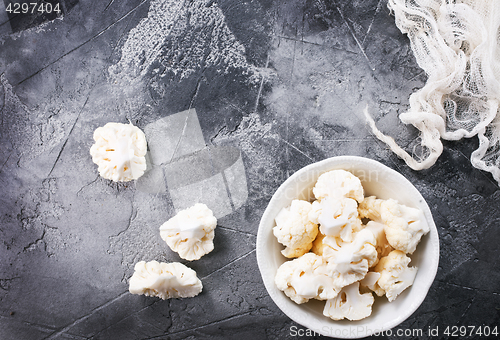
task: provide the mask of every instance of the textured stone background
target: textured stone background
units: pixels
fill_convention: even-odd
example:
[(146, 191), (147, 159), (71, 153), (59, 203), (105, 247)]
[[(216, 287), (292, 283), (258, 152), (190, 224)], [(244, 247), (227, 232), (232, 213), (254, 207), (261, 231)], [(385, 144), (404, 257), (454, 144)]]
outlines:
[[(409, 95), (424, 84), (426, 77), (414, 61), (408, 39), (399, 32), (384, 0), (195, 1), (167, 0), (132, 0), (122, 1), (58, 0), (64, 13), (57, 18), (8, 18), (5, 13), (6, 0), (0, 3), (0, 96), (0, 339), (133, 339), (290, 338), (290, 326), (297, 326), (276, 307), (264, 289), (256, 262), (255, 245), (258, 222), (272, 194), (284, 179), (301, 167), (330, 156), (353, 155), (371, 157), (402, 173), (421, 191), (433, 213), (441, 241), (440, 265), (436, 279), (423, 305), (398, 328), (409, 329), (455, 326), (500, 326), (499, 223), (500, 189), (491, 176), (472, 167), (467, 159), (479, 143), (474, 139), (445, 144), (443, 155), (431, 169), (415, 173), (370, 134), (361, 113), (367, 103), (380, 128), (411, 149), (416, 137), (415, 131), (400, 124), (396, 115), (407, 108)], [(158, 235), (158, 227), (175, 213), (170, 192), (152, 194), (138, 190), (134, 183), (116, 184), (100, 178), (89, 154), (94, 129), (110, 121), (131, 122), (140, 127), (195, 107), (206, 147), (229, 146), (240, 150), (245, 170), (247, 198), (242, 206), (218, 220), (214, 252), (190, 264), (204, 283), (204, 292), (194, 299), (161, 300), (128, 294), (128, 282), (135, 262), (142, 260), (179, 261)]]

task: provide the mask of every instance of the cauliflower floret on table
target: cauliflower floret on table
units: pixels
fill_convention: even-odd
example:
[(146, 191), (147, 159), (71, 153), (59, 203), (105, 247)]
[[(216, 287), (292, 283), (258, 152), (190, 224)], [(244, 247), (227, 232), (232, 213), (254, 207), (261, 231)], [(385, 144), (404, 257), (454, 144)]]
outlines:
[(284, 292), (290, 299), (298, 304), (302, 304), (312, 299), (324, 300), (334, 298), (337, 294), (339, 289), (335, 286), (332, 278), (328, 276), (328, 272), (325, 261), (323, 258), (312, 253), (308, 253), (298, 258), (285, 262), (279, 267), (275, 279), (275, 283), (278, 289)]
[(146, 169), (146, 161), (145, 157), (147, 150), (147, 145), (144, 133), (137, 127), (131, 124), (112, 123), (108, 123), (102, 127), (97, 128), (94, 133), (93, 137), (95, 141), (90, 150), (93, 162), (98, 165), (99, 174), (104, 178), (116, 181), (129, 181), (137, 179), (143, 175)]
[(316, 199), (321, 200), (325, 198), (325, 197), (350, 198), (354, 199), (359, 202), (362, 202), (364, 197), (364, 191), (360, 179), (349, 172), (344, 170), (332, 170), (320, 175), (313, 189)]
[(378, 287), (385, 292), (385, 294), (390, 302), (394, 300), (400, 293), (413, 284), (418, 268), (416, 267), (407, 267), (411, 259), (402, 252), (398, 250), (393, 250), (388, 256), (381, 258), (374, 271), (380, 273), (380, 277), (377, 281)]
[(204, 255), (210, 252), (214, 249), (213, 238), (214, 240), (214, 230), (217, 224), (217, 221), (212, 212), (205, 204), (198, 203), (187, 209), (179, 211), (176, 215), (164, 223), (160, 228), (160, 235), (172, 250), (178, 253), (181, 258), (191, 261), (200, 259)]
[(372, 294), (368, 292), (369, 293), (360, 294), (359, 286), (359, 282), (355, 282), (343, 288), (335, 298), (327, 300), (323, 312), (324, 315), (334, 320), (341, 320), (346, 318), (353, 321), (356, 320), (360, 320), (371, 315), (374, 298)]
[(312, 206), (309, 202), (301, 200), (293, 200), (290, 206), (282, 209), (275, 218), (276, 225), (273, 229), (273, 233), (278, 240), (278, 242), (286, 246), (282, 253), (286, 258), (292, 258), (301, 256), (309, 251), (312, 247), (312, 243), (316, 237), (318, 232), (318, 226), (310, 220), (309, 215)]
[(366, 198), (359, 206), (359, 213), (362, 218), (368, 218), (374, 221), (383, 223), (386, 237), (389, 244), (395, 249), (411, 254), (414, 252), (422, 236), (429, 232), (429, 227), (426, 222), (424, 214), (420, 209), (408, 207), (398, 203), (395, 199), (382, 200), (372, 196)]
[(331, 236), (340, 237), (342, 240), (347, 242), (352, 241), (352, 233), (361, 229), (361, 221), (358, 217), (358, 204), (354, 199), (348, 198), (336, 198), (331, 196), (327, 196), (320, 201), (314, 201), (312, 204), (312, 208), (309, 214), (309, 218), (315, 223), (319, 224), (319, 229), (321, 233), (327, 236)]
[(335, 282), (339, 287), (343, 287), (360, 280), (364, 278), (369, 268), (375, 264), (377, 260), (377, 251), (375, 247), (376, 241), (372, 233), (368, 230), (364, 229), (356, 233), (352, 242), (343, 242), (338, 238), (326, 236), (322, 241), (326, 245), (323, 250), (323, 255), (327, 261), (327, 265)]
[(195, 271), (180, 263), (160, 263), (156, 261), (145, 262), (141, 261), (134, 266), (134, 273), (131, 278), (129, 284), (129, 293), (157, 297), (162, 299), (194, 297), (202, 291), (202, 282), (198, 279)]

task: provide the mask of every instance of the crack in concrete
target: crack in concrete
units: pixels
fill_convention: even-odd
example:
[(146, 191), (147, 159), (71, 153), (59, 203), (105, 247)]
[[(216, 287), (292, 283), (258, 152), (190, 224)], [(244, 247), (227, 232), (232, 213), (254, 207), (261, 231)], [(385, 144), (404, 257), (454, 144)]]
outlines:
[(14, 153), (14, 150), (12, 150), (9, 154), (5, 161), (0, 168), (0, 173), (1, 173), (3, 169), (13, 153)]
[[(2, 129), (4, 125), (5, 106), (7, 98), (7, 94), (4, 85), (3, 93), (3, 97), (2, 106), (0, 111), (2, 112), (1, 121), (1, 125)], [(5, 78), (4, 73), (1, 73), (0, 75), (0, 79), (2, 79), (3, 80)]]
[(221, 226), (217, 226), (218, 229), (221, 229), (231, 231), (236, 233), (240, 233), (248, 236), (255, 237), (256, 237), (256, 235), (251, 233), (235, 229)]
[(134, 197), (132, 197), (131, 202), (131, 212), (128, 221), (127, 226), (123, 230), (119, 232), (115, 235), (112, 235), (108, 237), (109, 239), (114, 238), (120, 237), (121, 235), (129, 230), (131, 226), (133, 221), (134, 221), (138, 214), (138, 210), (137, 209), (134, 205)]
[(197, 330), (202, 329), (206, 327), (212, 326), (245, 316), (257, 311), (257, 309), (253, 309), (251, 310), (243, 313), (237, 314), (218, 320), (199, 326), (188, 329), (165, 334), (160, 336), (156, 336), (143, 339), (144, 340), (150, 340), (164, 338), (166, 334), (167, 335), (170, 336), (184, 333)]
[(464, 311), (460, 317), (459, 320), (464, 320), (464, 318), (467, 313), (475, 300), (475, 295), (471, 300), (469, 304)]
[[(21, 321), (17, 320), (15, 322), (23, 324), (39, 331), (46, 332), (52, 332), (56, 329), (52, 326), (47, 325), (43, 324), (40, 324), (22, 320)], [(0, 319), (10, 319), (10, 317), (8, 317), (0, 315)], [(82, 337), (78, 337), (78, 339), (82, 339)]]
[(193, 106), (195, 100), (198, 95), (201, 84), (201, 83), (204, 79), (203, 75), (198, 81), (197, 84), (196, 89), (191, 100), (189, 105), (188, 110), (191, 110)]
[(88, 313), (81, 317), (75, 320), (71, 323), (65, 326), (59, 330), (52, 333), (42, 339), (45, 340), (55, 339), (59, 336), (65, 333), (74, 326), (87, 319), (96, 313), (117, 301), (128, 294), (129, 294), (128, 290), (127, 290), (116, 297), (93, 309)]
[[(261, 80), (258, 91), (256, 101), (253, 112), (256, 113), (257, 113), (259, 103), (262, 93), (262, 91), (264, 83), (266, 77), (263, 73)], [(269, 65), (270, 57), (269, 53), (268, 52), (265, 67), (265, 69), (267, 69)]]
[(455, 303), (450, 304), (445, 306), (441, 305), (438, 307), (437, 308), (426, 311), (424, 311), (420, 313), (420, 317), (425, 315), (432, 314), (438, 314), (438, 315), (442, 313), (446, 310), (459, 305), (460, 304), (468, 300), (466, 298), (465, 300), (461, 300)]
[[(132, 313), (126, 316), (106, 327), (102, 329), (93, 335), (92, 338), (94, 338), (100, 334), (101, 334), (112, 327), (129, 318), (137, 314), (150, 307), (159, 302), (165, 300), (157, 299), (150, 303), (151, 304), (145, 306), (139, 310)], [(155, 326), (155, 328), (160, 329), (158, 330), (164, 331), (162, 330)], [(152, 325), (151, 323), (147, 322), (147, 323)]]
[(290, 78), (293, 82), (294, 71), (296, 58), (296, 49), (297, 41), (294, 41), (294, 43), (292, 55), (292, 62), (291, 69)]
[(169, 162), (167, 163), (172, 163), (173, 159), (174, 159), (176, 154), (178, 150), (182, 140), (185, 135), (186, 132), (189, 119), (192, 114), (190, 110), (189, 112), (185, 119), (183, 129), (181, 134), (177, 142), (171, 158)]
[[(223, 125), (215, 134), (215, 135), (210, 138), (210, 143), (213, 144), (214, 140), (215, 140), (220, 137), (221, 138), (228, 137), (235, 133), (240, 127), (244, 120), (245, 120), (246, 112), (244, 111), (239, 107), (230, 102), (226, 99), (223, 99), (224, 104), (225, 104), (241, 113), (243, 116), (241, 120), (231, 129), (229, 129), (227, 125)], [(255, 114), (255, 109), (254, 112)]]
[(355, 143), (364, 142), (372, 142), (377, 138), (374, 136), (369, 136), (365, 138), (348, 138), (328, 139), (306, 139), (304, 140), (321, 143), (322, 142), (357, 142)]
[(213, 142), (219, 135), (224, 134), (222, 135), (226, 136), (230, 135), (231, 132), (227, 133), (228, 129), (226, 125), (223, 125), (215, 134), (215, 135), (210, 138), (210, 143), (213, 144)]
[(114, 2), (116, 0), (110, 0), (110, 2), (108, 4), (105, 8), (103, 12), (107, 10)]
[(270, 36), (280, 39), (281, 39), (298, 42), (305, 44), (307, 44), (336, 50), (345, 52), (350, 54), (359, 55), (357, 54), (359, 53), (335, 46), (327, 45), (313, 42), (302, 39), (299, 39), (282, 35), (272, 34)]
[(200, 280), (204, 280), (211, 276), (212, 275), (220, 271), (234, 263), (242, 259), (243, 259), (252, 253), (256, 251), (256, 249), (252, 249), (252, 250), (234, 259), (223, 266), (217, 269), (201, 278), (200, 279)]
[(55, 60), (51, 62), (34, 73), (17, 83), (15, 86), (17, 86), (30, 79), (40, 73), (66, 56), (77, 50), (81, 47), (92, 41), (100, 36), (109, 29), (121, 21), (125, 18), (132, 13), (143, 4), (149, 0), (143, 0), (139, 4), (117, 20), (89, 39), (64, 54)]
[(375, 18), (380, 10), (381, 6), (382, 0), (379, 0), (378, 5), (377, 3), (376, 9), (371, 22), (365, 34), (365, 36), (363, 39), (362, 44), (365, 45), (366, 38), (367, 38), (370, 32), (372, 27), (375, 20)]
[(76, 192), (76, 196), (78, 196), (83, 189), (95, 183), (100, 177), (100, 175), (97, 175), (95, 179), (92, 181), (88, 183), (83, 186)]
[[(419, 71), (417, 74), (410, 78), (404, 83), (396, 89), (399, 90), (400, 90), (404, 87), (407, 86), (408, 83), (416, 79), (422, 75), (423, 73), (424, 75), (426, 74), (424, 70)], [(411, 93), (419, 89), (412, 88), (412, 89)], [(403, 65), (401, 66), (405, 66), (407, 65)]]
[(315, 160), (308, 155), (292, 144), (286, 140), (280, 137), (279, 138), (279, 139), (289, 146), (291, 147), (298, 152), (313, 162), (315, 162)]
[(343, 13), (340, 8), (336, 3), (335, 6), (340, 15), (342, 19), (346, 25), (350, 33), (354, 39), (368, 63), (369, 68), (373, 71), (375, 71), (375, 68), (371, 65), (371, 61), (367, 55), (364, 48), (359, 40), (356, 36), (355, 33), (352, 28), (349, 24)]
[(25, 252), (30, 251), (35, 249), (38, 243), (43, 243), (43, 251), (46, 251), (47, 245), (44, 239), (46, 233), (46, 229), (44, 228), (41, 236), (34, 241), (29, 243), (28, 245), (23, 248), (23, 251), (18, 253), (18, 255)]
[(17, 279), (21, 279), (21, 277), (14, 277), (10, 278), (0, 278), (0, 289), (5, 290), (3, 291), (7, 291), (11, 288), (10, 287), (11, 282)]
[[(500, 187), (499, 183), (491, 179), (490, 178), (490, 174), (485, 172), (486, 171), (478, 171), (483, 177), (484, 178), (488, 180), (494, 187), (499, 188), (500, 188)], [(468, 161), (470, 160), (461, 150), (457, 149), (453, 150), (457, 152), (458, 152), (460, 156), (461, 156), (467, 160)]]
[(47, 179), (51, 174), (59, 160), (61, 156), (74, 129), (82, 113), (88, 102), (93, 90), (95, 87), (97, 83), (90, 89), (85, 101), (76, 118), (60, 150), (48, 175), (47, 174)]
[(450, 282), (439, 280), (436, 281), (447, 285), (449, 285), (458, 288), (464, 289), (472, 291), (487, 293), (500, 296), (500, 293), (492, 291), (490, 291), (473, 287), (469, 287), (461, 285), (460, 285)]

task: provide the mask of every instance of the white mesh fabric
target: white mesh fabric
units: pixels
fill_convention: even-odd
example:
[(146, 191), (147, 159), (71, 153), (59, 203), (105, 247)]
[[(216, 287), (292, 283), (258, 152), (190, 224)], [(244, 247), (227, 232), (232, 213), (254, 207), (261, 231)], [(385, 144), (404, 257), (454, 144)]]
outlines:
[(500, 86), (500, 0), (388, 0), (388, 6), (394, 13), (397, 27), (409, 37), (411, 46), (419, 66), (426, 72), (428, 79), (424, 87), (410, 96), (410, 110), (399, 115), (402, 123), (414, 125), (421, 133), (421, 154), (412, 156), (396, 144), (392, 138), (383, 134), (379, 131), (370, 115), (365, 111), (366, 117), (376, 136), (384, 142), (413, 169), (418, 170), (432, 166), (442, 152), (441, 138), (449, 140), (457, 140), (478, 135), (480, 146), (471, 156), (471, 162), (475, 167), (491, 172), (496, 180), (500, 183), (500, 120), (499, 116)]

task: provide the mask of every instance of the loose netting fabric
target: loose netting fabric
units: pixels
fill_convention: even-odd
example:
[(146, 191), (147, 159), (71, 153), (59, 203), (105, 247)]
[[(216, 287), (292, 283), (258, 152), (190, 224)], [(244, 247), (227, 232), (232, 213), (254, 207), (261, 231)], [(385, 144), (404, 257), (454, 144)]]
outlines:
[(471, 162), (477, 168), (491, 172), (496, 181), (500, 183), (500, 115), (499, 111), (500, 93), (500, 0), (388, 0), (388, 6), (394, 14), (397, 27), (409, 37), (411, 46), (419, 66), (426, 72), (428, 79), (425, 86), (410, 96), (410, 110), (399, 115), (400, 120), (406, 124), (411, 124), (420, 130), (420, 147), (418, 152), (413, 151), (411, 155), (400, 147), (392, 138), (381, 133), (366, 110), (365, 115), (375, 135), (384, 142), (413, 169), (418, 170), (428, 168), (434, 164), (443, 150), (441, 139), (456, 140), (478, 136), (480, 142), (479, 148), (472, 153)]

